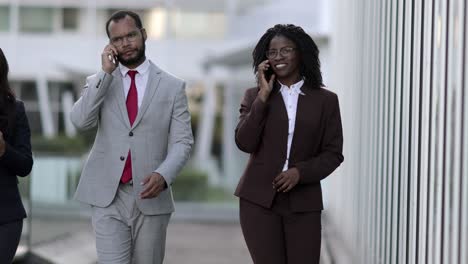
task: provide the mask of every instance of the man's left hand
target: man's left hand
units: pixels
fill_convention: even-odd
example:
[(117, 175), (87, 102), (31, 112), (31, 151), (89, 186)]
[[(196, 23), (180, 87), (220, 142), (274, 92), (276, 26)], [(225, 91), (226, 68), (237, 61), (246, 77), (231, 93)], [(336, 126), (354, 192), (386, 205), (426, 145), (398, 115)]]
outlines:
[(143, 199), (147, 199), (156, 197), (165, 189), (166, 183), (165, 179), (158, 173), (154, 172), (147, 176), (146, 176), (141, 184), (145, 186), (143, 191), (140, 194), (140, 198)]
[(273, 188), (278, 192), (287, 192), (289, 191), (298, 184), (300, 177), (299, 171), (297, 168), (293, 167), (281, 173), (274, 179), (273, 184)]

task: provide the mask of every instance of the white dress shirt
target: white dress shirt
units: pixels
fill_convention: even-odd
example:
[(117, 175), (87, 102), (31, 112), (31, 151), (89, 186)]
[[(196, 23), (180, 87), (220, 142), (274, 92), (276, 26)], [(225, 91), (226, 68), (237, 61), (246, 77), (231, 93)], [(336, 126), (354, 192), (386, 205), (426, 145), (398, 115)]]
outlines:
[[(143, 63), (133, 70), (139, 71), (138, 72), (135, 77), (135, 82), (137, 90), (138, 100), (138, 109), (141, 106), (145, 92), (148, 81), (150, 63), (147, 58)], [(126, 100), (130, 87), (131, 83), (131, 79), (128, 73), (130, 69), (123, 65), (119, 63), (119, 70), (122, 75), (123, 85), (125, 98)]]
[(303, 87), (304, 81), (302, 80), (294, 84), (289, 87), (280, 83), (281, 87), (279, 90), (283, 98), (287, 112), (288, 118), (288, 127), (287, 150), (287, 156), (283, 167), (283, 171), (288, 170), (289, 159), (291, 147), (292, 142), (294, 133), (298, 101), (299, 95), (305, 95), (301, 90), (302, 85)]

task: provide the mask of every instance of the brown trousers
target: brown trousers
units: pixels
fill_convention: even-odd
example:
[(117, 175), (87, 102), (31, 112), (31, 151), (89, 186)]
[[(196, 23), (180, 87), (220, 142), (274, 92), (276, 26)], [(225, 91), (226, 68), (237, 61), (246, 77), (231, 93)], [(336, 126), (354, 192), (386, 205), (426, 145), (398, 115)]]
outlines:
[(240, 223), (245, 240), (254, 264), (319, 264), (320, 259), (321, 237), (321, 211), (295, 213), (290, 210), (288, 193), (280, 193), (276, 195), (272, 208), (268, 209), (250, 202), (244, 199), (240, 198)]

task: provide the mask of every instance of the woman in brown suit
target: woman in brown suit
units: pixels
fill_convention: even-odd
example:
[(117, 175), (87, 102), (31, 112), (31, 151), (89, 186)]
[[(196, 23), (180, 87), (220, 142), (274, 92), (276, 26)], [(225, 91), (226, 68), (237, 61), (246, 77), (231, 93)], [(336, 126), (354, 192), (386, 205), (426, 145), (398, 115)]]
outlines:
[(319, 50), (309, 35), (300, 27), (292, 25), (276, 25), (266, 31), (257, 44), (253, 52), (253, 66), (258, 82), (258, 87), (247, 89), (240, 108), (240, 119), (235, 132), (236, 144), (241, 150), (250, 154), (248, 164), (236, 190), (236, 194), (240, 199), (240, 220), (243, 233), (254, 264), (304, 264), (319, 263), (321, 240), (321, 212), (323, 205), (320, 181), (333, 172), (343, 162), (342, 147), (343, 141), (341, 120), (338, 99), (336, 94), (324, 88), (320, 69)]

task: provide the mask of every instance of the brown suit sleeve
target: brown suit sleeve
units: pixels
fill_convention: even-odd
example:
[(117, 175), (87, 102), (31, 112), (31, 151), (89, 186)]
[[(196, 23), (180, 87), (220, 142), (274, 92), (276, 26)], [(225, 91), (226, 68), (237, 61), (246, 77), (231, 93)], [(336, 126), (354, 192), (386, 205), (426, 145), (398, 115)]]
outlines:
[(325, 110), (324, 114), (326, 115), (325, 130), (321, 144), (321, 152), (316, 156), (306, 161), (296, 163), (295, 165), (300, 173), (300, 183), (306, 184), (311, 183), (315, 183), (325, 178), (329, 175), (343, 162), (344, 158), (342, 154), (343, 142), (343, 135), (338, 98), (335, 93), (328, 97), (328, 101), (325, 105)]
[(261, 139), (262, 134), (265, 123), (266, 109), (266, 103), (262, 102), (257, 96), (258, 92), (258, 88), (251, 88), (246, 91), (243, 99), (241, 103), (239, 123), (238, 124), (235, 131), (235, 141), (239, 149), (243, 151), (248, 153), (252, 153), (256, 151)]

